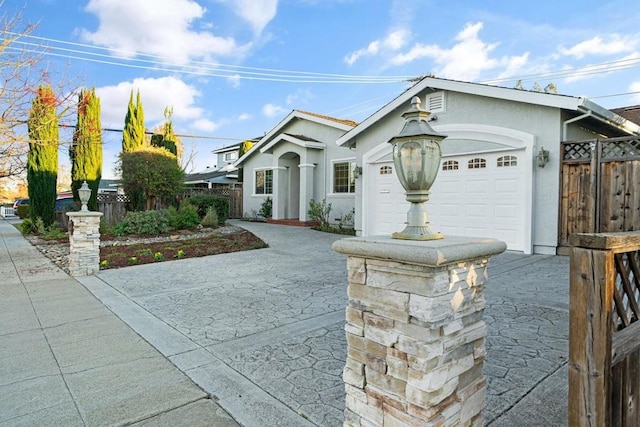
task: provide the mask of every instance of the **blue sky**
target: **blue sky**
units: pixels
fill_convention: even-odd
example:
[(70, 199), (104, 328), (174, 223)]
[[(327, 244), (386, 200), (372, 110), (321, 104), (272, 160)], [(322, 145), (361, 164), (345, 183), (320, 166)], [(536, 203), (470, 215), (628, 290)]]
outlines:
[[(195, 151), (195, 171), (216, 164), (212, 149), (265, 134), (294, 108), (360, 122), (408, 87), (407, 78), (432, 73), (438, 77), (513, 87), (520, 78), (526, 89), (553, 82), (562, 94), (587, 97), (607, 108), (640, 104), (640, 9), (636, 0), (566, 2), (541, 0), (534, 2), (487, 0), (483, 1), (379, 0), (151, 0), (6, 0), (2, 9), (22, 11), (24, 21), (38, 24), (31, 36), (20, 41), (47, 44), (46, 64), (53, 79), (66, 79), (78, 86), (95, 86), (101, 99), (103, 127), (122, 129), (130, 90), (140, 90), (147, 129), (162, 123), (165, 106), (173, 107), (174, 128), (179, 134), (215, 137), (220, 139), (183, 138), (187, 152)], [(104, 178), (114, 177), (112, 164), (121, 146), (119, 133), (106, 132)]]

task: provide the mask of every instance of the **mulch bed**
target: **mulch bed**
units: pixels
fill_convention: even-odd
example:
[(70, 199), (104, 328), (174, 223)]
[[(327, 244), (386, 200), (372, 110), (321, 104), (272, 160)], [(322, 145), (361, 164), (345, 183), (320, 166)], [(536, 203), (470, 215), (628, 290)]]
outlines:
[(244, 231), (230, 234), (210, 234), (206, 236), (190, 239), (115, 245), (107, 246), (101, 246), (100, 251), (101, 269), (110, 269), (180, 259), (199, 257), (241, 251), (264, 248), (268, 246), (265, 242), (250, 232)]

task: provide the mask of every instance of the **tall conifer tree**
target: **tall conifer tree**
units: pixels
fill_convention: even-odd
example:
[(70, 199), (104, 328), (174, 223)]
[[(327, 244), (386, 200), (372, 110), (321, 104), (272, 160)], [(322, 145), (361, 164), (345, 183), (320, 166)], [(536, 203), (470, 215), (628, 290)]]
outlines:
[(40, 217), (46, 226), (52, 225), (55, 220), (54, 210), (56, 197), (56, 189), (58, 165), (58, 153), (59, 139), (58, 118), (56, 113), (57, 99), (50, 85), (41, 85), (38, 90), (36, 96), (32, 102), (32, 106), (27, 123), (29, 135), (29, 150), (27, 158), (27, 175), (29, 199), (29, 217), (34, 221)]
[(92, 191), (88, 204), (88, 208), (93, 211), (97, 210), (97, 196), (99, 184), (101, 177), (103, 158), (100, 110), (100, 102), (94, 88), (90, 91), (84, 88), (79, 94), (76, 131), (73, 138), (73, 143), (70, 149), (72, 183), (73, 199), (79, 201), (78, 190), (85, 180)]
[(144, 114), (139, 91), (137, 92), (136, 103), (133, 102), (133, 89), (130, 95), (123, 133), (122, 150), (124, 152), (130, 152), (143, 147), (145, 144), (145, 135)]

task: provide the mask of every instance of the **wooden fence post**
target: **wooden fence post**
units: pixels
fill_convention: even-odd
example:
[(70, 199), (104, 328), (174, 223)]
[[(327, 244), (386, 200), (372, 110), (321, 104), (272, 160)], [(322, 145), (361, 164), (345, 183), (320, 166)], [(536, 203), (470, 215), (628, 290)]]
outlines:
[(570, 308), (569, 373), (569, 412), (568, 416), (569, 426), (609, 426), (610, 412), (607, 406), (607, 397), (609, 393), (609, 374), (611, 367), (611, 312), (613, 304), (613, 283), (615, 276), (612, 252), (575, 247), (571, 249), (570, 270)]

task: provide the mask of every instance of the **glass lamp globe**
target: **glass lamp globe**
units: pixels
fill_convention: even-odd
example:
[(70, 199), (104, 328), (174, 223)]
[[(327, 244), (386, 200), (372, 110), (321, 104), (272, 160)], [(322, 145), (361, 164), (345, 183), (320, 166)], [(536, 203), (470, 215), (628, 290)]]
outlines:
[(429, 198), (429, 191), (434, 182), (439, 170), (442, 155), (440, 142), (447, 137), (432, 129), (427, 120), (430, 113), (420, 108), (421, 100), (417, 97), (413, 97), (411, 101), (411, 108), (403, 114), (405, 121), (404, 127), (398, 135), (391, 138), (388, 142), (393, 145), (393, 159), (397, 176), (406, 192), (406, 200), (411, 203), (407, 216), (407, 224), (404, 230), (392, 234), (392, 238), (410, 240), (436, 240), (445, 237), (440, 233), (435, 233), (430, 230), (427, 211), (425, 205)]

